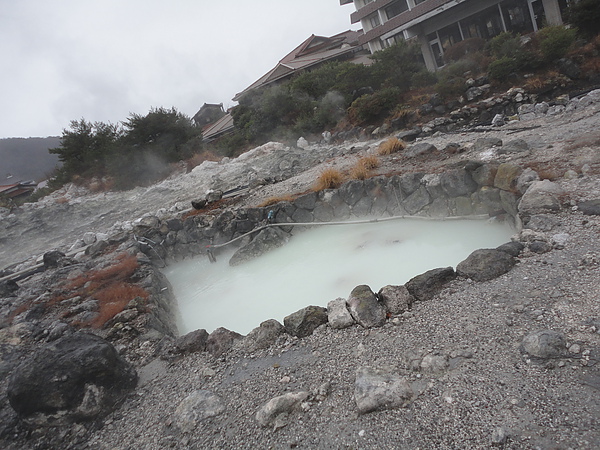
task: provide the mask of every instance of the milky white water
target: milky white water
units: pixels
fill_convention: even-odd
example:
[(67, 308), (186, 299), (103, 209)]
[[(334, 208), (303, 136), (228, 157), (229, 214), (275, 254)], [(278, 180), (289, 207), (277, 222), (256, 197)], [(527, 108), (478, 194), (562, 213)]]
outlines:
[(513, 231), (506, 225), (473, 220), (447, 221), (400, 220), (379, 223), (316, 227), (293, 236), (289, 243), (258, 258), (235, 267), (229, 267), (228, 261), (233, 252), (217, 255), (217, 262), (211, 264), (206, 256), (169, 265), (165, 272), (173, 287), (180, 311), (179, 332), (183, 334), (202, 327), (209, 332), (221, 326), (245, 335), (265, 320), (273, 318), (283, 323), (284, 317), (308, 305), (326, 306), (329, 301), (338, 297), (346, 298), (356, 285), (367, 284), (376, 292), (385, 285), (403, 285), (411, 278), (428, 270), (440, 267), (455, 266), (476, 249), (493, 248), (508, 241)]

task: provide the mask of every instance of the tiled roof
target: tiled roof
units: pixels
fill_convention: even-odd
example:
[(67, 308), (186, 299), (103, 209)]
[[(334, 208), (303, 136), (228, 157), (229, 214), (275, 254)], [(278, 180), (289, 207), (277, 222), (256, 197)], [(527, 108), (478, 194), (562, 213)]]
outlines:
[(219, 136), (224, 134), (234, 129), (234, 125), (233, 118), (230, 113), (228, 113), (220, 119), (213, 124), (206, 128), (203, 132), (203, 140), (207, 141), (212, 140)]
[(275, 67), (241, 92), (236, 95), (233, 100), (236, 101), (245, 93), (251, 90), (268, 85), (276, 81), (289, 77), (296, 71), (307, 68), (319, 63), (339, 57), (345, 54), (350, 54), (357, 51), (358, 43), (359, 39), (362, 34), (362, 30), (358, 31), (349, 30), (331, 37), (325, 37), (312, 35), (301, 44), (281, 59)]
[(364, 44), (384, 34), (423, 16), (447, 4), (452, 4), (448, 6), (448, 8), (468, 0), (428, 0), (416, 6), (412, 10), (406, 11), (394, 17), (390, 20), (379, 26), (367, 32), (359, 38), (359, 44)]

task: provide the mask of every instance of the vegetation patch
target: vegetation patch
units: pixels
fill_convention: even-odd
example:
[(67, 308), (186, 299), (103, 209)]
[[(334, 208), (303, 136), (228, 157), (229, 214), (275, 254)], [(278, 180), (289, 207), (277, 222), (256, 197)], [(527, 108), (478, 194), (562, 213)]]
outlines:
[(339, 170), (332, 168), (326, 168), (320, 175), (317, 179), (314, 188), (315, 191), (319, 191), (327, 189), (333, 189), (337, 188), (342, 185), (345, 180), (344, 176)]
[(396, 153), (405, 149), (406, 147), (406, 143), (396, 137), (392, 137), (381, 143), (378, 148), (377, 153), (382, 156), (389, 155)]

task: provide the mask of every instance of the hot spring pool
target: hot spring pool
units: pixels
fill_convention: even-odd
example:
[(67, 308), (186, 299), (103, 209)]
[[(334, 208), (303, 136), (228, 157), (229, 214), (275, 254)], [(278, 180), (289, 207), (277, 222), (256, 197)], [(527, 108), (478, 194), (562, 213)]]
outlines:
[(508, 225), (476, 220), (438, 221), (410, 220), (401, 220), (366, 224), (316, 227), (296, 234), (289, 243), (254, 260), (232, 267), (227, 263), (235, 250), (217, 255), (217, 263), (210, 263), (207, 255), (169, 265), (164, 271), (172, 285), (178, 304), (180, 315), (178, 326), (181, 334), (202, 328), (210, 332), (221, 326), (245, 335), (265, 320), (272, 318), (282, 322), (284, 317), (308, 305), (326, 306), (329, 301), (339, 297), (346, 298), (355, 286), (367, 283), (375, 293), (385, 285), (402, 285), (415, 276), (433, 268), (455, 266), (476, 249), (493, 248), (508, 241), (514, 232)]

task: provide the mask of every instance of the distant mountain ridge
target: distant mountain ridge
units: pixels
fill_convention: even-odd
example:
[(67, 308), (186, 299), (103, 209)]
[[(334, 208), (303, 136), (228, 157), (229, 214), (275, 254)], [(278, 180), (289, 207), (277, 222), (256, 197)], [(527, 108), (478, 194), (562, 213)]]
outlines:
[(48, 178), (52, 173), (55, 167), (61, 165), (57, 156), (48, 152), (49, 148), (54, 148), (60, 146), (60, 137), (34, 137), (30, 138), (12, 138), (0, 139), (0, 185), (5, 185), (27, 180), (33, 180), (40, 182)]

